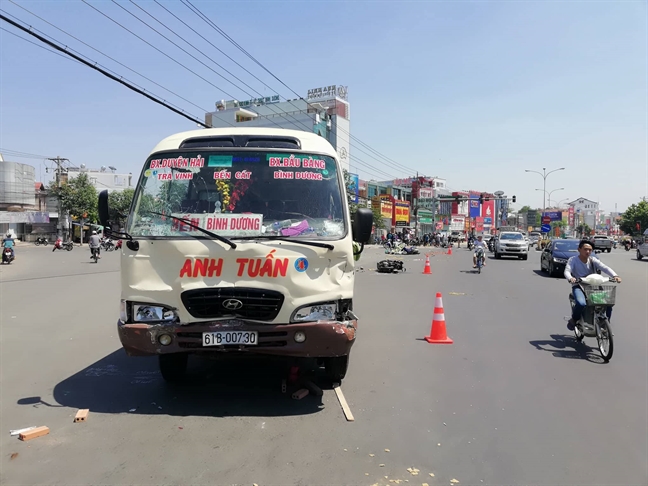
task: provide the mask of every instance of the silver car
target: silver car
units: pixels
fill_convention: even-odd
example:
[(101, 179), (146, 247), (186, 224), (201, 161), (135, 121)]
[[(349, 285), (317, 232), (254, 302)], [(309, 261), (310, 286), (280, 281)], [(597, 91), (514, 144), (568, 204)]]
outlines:
[(502, 232), (497, 240), (495, 248), (495, 258), (499, 259), (503, 256), (516, 256), (521, 259), (526, 260), (528, 259), (529, 242), (525, 238), (523, 234), (519, 232)]

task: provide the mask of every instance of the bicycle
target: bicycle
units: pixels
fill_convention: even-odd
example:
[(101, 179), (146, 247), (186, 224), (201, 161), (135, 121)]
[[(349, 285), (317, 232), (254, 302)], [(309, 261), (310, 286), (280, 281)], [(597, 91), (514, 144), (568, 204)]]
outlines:
[[(614, 335), (611, 329), (610, 323), (606, 313), (607, 308), (615, 305), (616, 293), (617, 285), (605, 285), (587, 282), (589, 276), (582, 279), (577, 279), (575, 283), (579, 285), (585, 295), (587, 304), (579, 321), (574, 324), (574, 333), (577, 341), (582, 342), (585, 337), (596, 337), (599, 350), (604, 361), (608, 363), (613, 354), (614, 349), (613, 338)], [(569, 293), (569, 300), (573, 311), (575, 304), (573, 293)], [(615, 282), (614, 278), (610, 278), (608, 282)]]
[(479, 247), (477, 250), (476, 259), (477, 273), (480, 274), (483, 266), (484, 258), (484, 252), (483, 248)]

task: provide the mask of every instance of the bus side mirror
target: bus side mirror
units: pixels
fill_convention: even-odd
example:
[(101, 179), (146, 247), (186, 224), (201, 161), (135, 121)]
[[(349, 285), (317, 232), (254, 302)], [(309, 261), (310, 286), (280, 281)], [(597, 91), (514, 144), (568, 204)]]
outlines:
[(108, 190), (104, 190), (99, 193), (98, 199), (98, 209), (100, 224), (105, 227), (110, 227), (109, 217), (108, 194)]
[(353, 241), (364, 244), (370, 241), (373, 222), (373, 211), (367, 208), (358, 208), (355, 214), (352, 226)]

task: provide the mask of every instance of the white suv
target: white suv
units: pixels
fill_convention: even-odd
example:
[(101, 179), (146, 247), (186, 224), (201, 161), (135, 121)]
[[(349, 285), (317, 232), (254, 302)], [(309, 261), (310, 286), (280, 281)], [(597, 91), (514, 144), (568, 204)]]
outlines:
[(529, 243), (525, 238), (523, 234), (519, 232), (502, 232), (498, 237), (495, 248), (495, 258), (500, 259), (502, 255), (515, 256), (526, 261), (528, 258), (528, 253)]

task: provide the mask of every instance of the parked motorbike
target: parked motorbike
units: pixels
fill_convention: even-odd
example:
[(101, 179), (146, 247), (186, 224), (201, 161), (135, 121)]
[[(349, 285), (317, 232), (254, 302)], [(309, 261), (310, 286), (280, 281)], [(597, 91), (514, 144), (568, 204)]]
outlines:
[(53, 252), (58, 249), (60, 250), (64, 250), (71, 251), (74, 247), (72, 242), (71, 241), (65, 242), (63, 242), (61, 238), (58, 238), (54, 244), (52, 251)]
[(43, 237), (39, 237), (35, 240), (34, 244), (39, 247), (42, 243), (43, 246), (47, 246), (49, 243), (48, 239)]
[(12, 250), (9, 248), (4, 248), (2, 254), (2, 264), (11, 264), (11, 263), (15, 258), (16, 257), (12, 254)]

